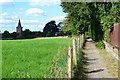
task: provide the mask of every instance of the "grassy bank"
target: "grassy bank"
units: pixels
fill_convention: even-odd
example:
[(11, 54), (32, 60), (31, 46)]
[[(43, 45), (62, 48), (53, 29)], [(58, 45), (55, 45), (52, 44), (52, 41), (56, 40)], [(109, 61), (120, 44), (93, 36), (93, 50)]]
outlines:
[(46, 69), (50, 66), (51, 66), (50, 62), (53, 58), (55, 56), (58, 54), (58, 50), (62, 50), (60, 51), (61, 53), (59, 54), (63, 54), (64, 53), (63, 49), (68, 46), (71, 40), (67, 38), (61, 38), (59, 39), (38, 39), (22, 40), (6, 40), (2, 41), (2, 72), (2, 77), (5, 78), (41, 78), (43, 77), (45, 73), (49, 73), (48, 69)]
[(115, 78), (118, 78), (118, 68), (119, 70), (118, 61), (111, 55), (113, 54), (108, 53), (106, 50), (102, 49), (103, 50), (97, 49), (100, 51), (100, 55), (104, 58), (104, 62), (106, 63), (106, 67), (109, 69), (109, 73)]

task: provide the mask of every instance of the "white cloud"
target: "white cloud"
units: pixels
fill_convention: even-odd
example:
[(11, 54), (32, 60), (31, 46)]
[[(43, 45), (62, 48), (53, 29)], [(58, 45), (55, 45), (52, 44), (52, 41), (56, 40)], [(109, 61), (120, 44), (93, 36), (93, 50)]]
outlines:
[(38, 25), (39, 28), (44, 28), (46, 26), (44, 25)]
[(17, 22), (15, 20), (0, 20), (0, 23), (10, 23)]
[(18, 16), (11, 16), (12, 19), (14, 19), (18, 18)]
[(9, 14), (6, 12), (0, 14), (2, 16), (7, 16)]
[(0, 0), (0, 3), (7, 2), (13, 2), (13, 0)]
[[(24, 25), (24, 29), (29, 29), (31, 31), (42, 31), (42, 30), (44, 26), (40, 25)], [(40, 28), (40, 26), (41, 26), (41, 27)]]
[(33, 25), (24, 25), (24, 28), (27, 29), (31, 29), (31, 28), (36, 26)]
[(30, 10), (29, 8), (26, 12), (27, 17), (28, 15), (39, 16), (45, 12), (41, 9), (35, 8), (30, 8)]
[(13, 0), (0, 0), (0, 6), (3, 7), (13, 7), (14, 5)]
[(62, 0), (43, 0), (45, 1), (41, 0), (31, 0), (30, 3), (30, 5), (35, 6), (48, 6), (56, 4), (60, 4), (60, 1)]
[(22, 23), (40, 23), (40, 21), (38, 20), (21, 20)]
[(19, 17), (15, 15), (13, 16), (10, 15), (6, 12), (4, 12), (0, 14), (0, 18), (5, 19), (15, 19)]
[[(40, 24), (40, 21), (38, 20), (21, 20), (21, 23), (29, 23), (29, 24), (33, 23)], [(7, 23), (5, 24), (9, 23), (7, 24), (12, 23), (18, 23), (18, 20), (0, 20), (0, 23)]]
[(1, 27), (0, 28), (1, 31), (4, 32), (6, 30), (10, 32), (12, 32), (16, 30), (16, 28), (14, 27), (15, 26), (10, 24), (6, 25), (7, 24), (3, 25), (5, 24), (0, 24)]
[(23, 10), (25, 8), (15, 8), (18, 10)]
[(60, 21), (65, 19), (65, 16), (58, 16), (50, 18), (47, 20), (52, 21), (50, 20)]
[(23, 25), (27, 28), (35, 27), (34, 28), (36, 27), (37, 28), (44, 28), (46, 26), (44, 25)]

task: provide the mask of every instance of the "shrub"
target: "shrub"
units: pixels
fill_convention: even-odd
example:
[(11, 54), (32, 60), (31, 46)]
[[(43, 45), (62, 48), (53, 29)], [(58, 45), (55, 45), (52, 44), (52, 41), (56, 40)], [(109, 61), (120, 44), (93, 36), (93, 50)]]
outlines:
[(52, 33), (50, 32), (49, 31), (46, 35), (46, 37), (52, 37)]
[(105, 49), (105, 44), (101, 41), (96, 43), (95, 42), (96, 47), (98, 47), (100, 49)]

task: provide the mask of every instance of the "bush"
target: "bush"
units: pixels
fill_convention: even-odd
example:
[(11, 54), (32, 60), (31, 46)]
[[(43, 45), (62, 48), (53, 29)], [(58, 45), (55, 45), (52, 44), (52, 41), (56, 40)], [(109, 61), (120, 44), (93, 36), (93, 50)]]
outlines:
[(105, 44), (101, 41), (96, 43), (95, 42), (96, 47), (98, 47), (100, 49), (105, 49)]
[(50, 32), (49, 31), (46, 35), (46, 37), (52, 37), (52, 33)]

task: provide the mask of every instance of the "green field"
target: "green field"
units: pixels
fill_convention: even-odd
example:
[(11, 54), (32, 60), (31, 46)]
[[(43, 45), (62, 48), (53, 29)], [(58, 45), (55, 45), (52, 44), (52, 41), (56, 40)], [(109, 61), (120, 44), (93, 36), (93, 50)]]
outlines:
[(3, 40), (2, 43), (2, 78), (41, 78), (45, 75), (43, 74), (49, 73), (48, 68), (50, 66), (51, 66), (50, 62), (53, 58), (53, 57), (57, 55), (60, 50), (60, 54), (64, 54), (64, 51), (63, 51), (66, 47), (67, 49), (70, 43), (71, 45), (71, 40), (67, 38), (61, 38), (59, 39), (34, 39), (18, 40)]

